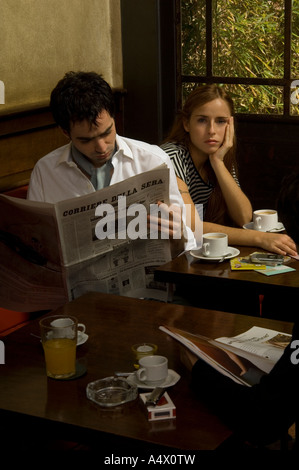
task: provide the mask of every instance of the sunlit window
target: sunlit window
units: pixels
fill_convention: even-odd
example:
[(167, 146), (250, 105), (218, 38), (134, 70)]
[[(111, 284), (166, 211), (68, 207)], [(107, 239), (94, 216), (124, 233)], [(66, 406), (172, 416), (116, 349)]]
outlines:
[(178, 84), (181, 101), (196, 86), (202, 83), (217, 83), (225, 86), (235, 100), (238, 113), (293, 116), (299, 116), (299, 0), (279, 0), (275, 1), (251, 0), (177, 0), (178, 36)]

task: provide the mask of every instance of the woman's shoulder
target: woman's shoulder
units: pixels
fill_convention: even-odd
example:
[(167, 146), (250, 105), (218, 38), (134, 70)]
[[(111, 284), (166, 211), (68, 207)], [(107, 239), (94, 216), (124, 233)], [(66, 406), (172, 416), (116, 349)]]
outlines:
[(161, 148), (171, 157), (169, 158), (174, 158), (179, 157), (181, 158), (188, 155), (188, 149), (182, 144), (177, 143), (173, 142), (167, 142), (163, 144), (162, 143)]

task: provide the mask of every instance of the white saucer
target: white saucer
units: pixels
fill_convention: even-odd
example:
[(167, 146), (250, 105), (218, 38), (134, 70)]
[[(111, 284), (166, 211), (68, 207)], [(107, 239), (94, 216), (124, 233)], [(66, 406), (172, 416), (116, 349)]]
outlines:
[[(167, 388), (174, 385), (179, 381), (180, 377), (181, 376), (174, 371), (170, 369), (168, 371), (168, 376), (162, 384), (159, 384), (159, 387)], [(151, 386), (143, 382), (139, 381), (136, 375), (132, 374), (127, 377), (127, 379), (128, 383), (136, 385), (140, 388), (144, 389), (151, 390), (155, 388), (155, 386)]]
[(77, 336), (77, 346), (79, 346), (83, 344), (88, 340), (89, 336), (86, 334), (80, 331), (78, 331)]
[[(277, 225), (277, 227), (272, 229), (273, 230), (264, 231), (266, 230), (259, 230), (262, 232), (269, 232), (276, 233), (284, 231), (285, 229), (284, 225), (280, 222), (278, 222)], [(244, 229), (248, 229), (255, 230), (254, 227), (254, 223), (252, 222), (249, 223), (244, 225), (243, 226)]]
[[(208, 261), (220, 261), (223, 257), (224, 256), (216, 257), (209, 257), (202, 254), (202, 249), (197, 249), (199, 250), (191, 250), (190, 253), (193, 257), (203, 260)], [(224, 259), (223, 261), (230, 259), (239, 255), (240, 253), (241, 252), (237, 249), (233, 247), (228, 247), (228, 253), (230, 253), (230, 255), (227, 255)]]
[(79, 346), (85, 343), (87, 340), (89, 336), (87, 334), (80, 331), (78, 331), (77, 338), (77, 346)]

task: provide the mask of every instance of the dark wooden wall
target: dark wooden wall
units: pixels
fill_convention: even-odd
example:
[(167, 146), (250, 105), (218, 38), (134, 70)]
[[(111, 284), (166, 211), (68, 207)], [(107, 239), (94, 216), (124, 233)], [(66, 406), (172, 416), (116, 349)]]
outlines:
[(3, 192), (24, 185), (28, 184), (31, 172), (38, 159), (52, 150), (68, 142), (54, 123), (52, 116), (48, 109), (44, 108), (42, 109), (34, 110), (1, 117), (0, 120), (0, 191)]
[(124, 116), (124, 132), (126, 136), (155, 144), (160, 143), (170, 129), (176, 109), (176, 57), (175, 34), (175, 2), (171, 0), (121, 0), (122, 34), (123, 66), (123, 85), (127, 92), (125, 99)]
[(254, 209), (275, 208), (278, 190), (282, 182), (284, 176), (297, 170), (299, 166), (299, 121), (293, 121), (286, 122), (280, 119), (276, 120), (266, 121), (258, 118), (247, 120), (242, 116), (237, 123), (236, 129), (238, 144), (237, 156), (238, 160), (240, 181), (242, 188), (251, 201)]

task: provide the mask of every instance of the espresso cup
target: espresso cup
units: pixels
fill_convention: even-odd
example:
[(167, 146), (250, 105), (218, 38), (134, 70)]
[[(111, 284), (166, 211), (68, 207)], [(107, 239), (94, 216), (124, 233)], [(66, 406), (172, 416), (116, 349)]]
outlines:
[(140, 368), (136, 371), (136, 375), (139, 381), (154, 387), (162, 384), (166, 379), (168, 375), (168, 359), (163, 356), (154, 355), (152, 356), (146, 356), (142, 357), (139, 361)]
[[(55, 328), (55, 333), (56, 337), (64, 337), (68, 332), (72, 335), (72, 329), (73, 323), (72, 319), (68, 317), (69, 318), (58, 318), (52, 321), (51, 324), (52, 327)], [(77, 334), (79, 335), (83, 333), (85, 333), (86, 328), (84, 324), (82, 323), (78, 323), (77, 326)]]
[(226, 255), (228, 251), (228, 238), (226, 234), (222, 233), (219, 233), (207, 233), (203, 235), (202, 254), (207, 257), (218, 257)]
[(253, 226), (254, 230), (263, 231), (268, 231), (273, 229), (277, 227), (278, 221), (278, 215), (276, 210), (267, 209), (263, 209), (261, 210), (257, 210), (253, 212)]

